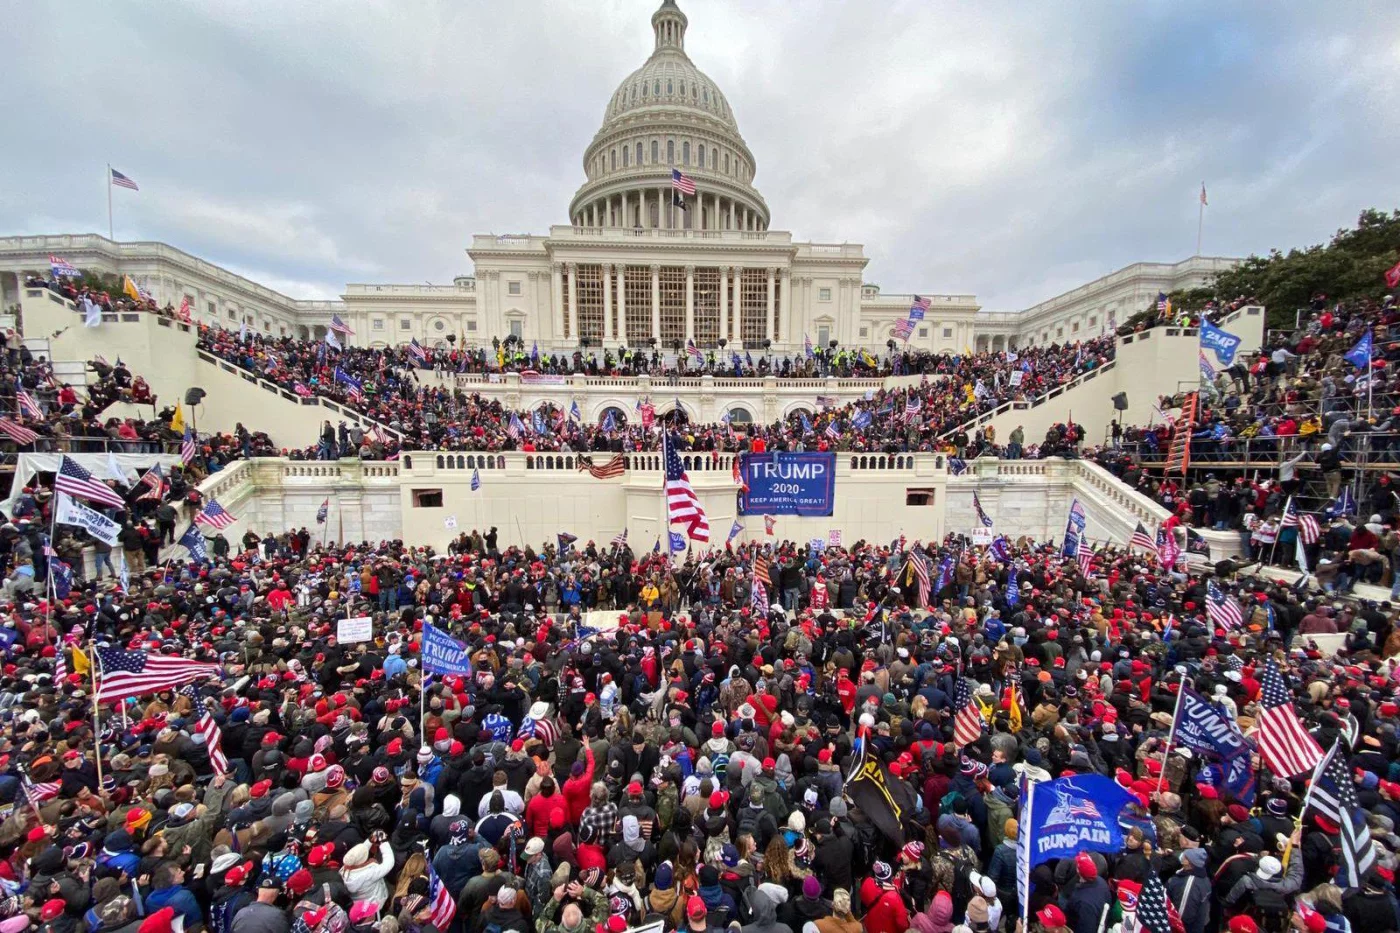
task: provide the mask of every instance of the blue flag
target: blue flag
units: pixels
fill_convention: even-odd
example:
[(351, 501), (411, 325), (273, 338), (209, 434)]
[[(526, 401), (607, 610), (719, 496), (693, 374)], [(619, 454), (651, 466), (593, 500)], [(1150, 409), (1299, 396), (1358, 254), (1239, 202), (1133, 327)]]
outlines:
[(858, 430), (866, 428), (872, 423), (873, 417), (869, 411), (862, 409), (852, 418), (852, 427)]
[(1200, 327), (1200, 346), (1203, 350), (1208, 349), (1213, 350), (1217, 360), (1222, 366), (1229, 366), (1233, 363), (1237, 349), (1243, 340), (1239, 337), (1229, 333), (1211, 323), (1203, 318)]
[(800, 420), (804, 434), (812, 433), (813, 429), (811, 422), (805, 412), (799, 412)]
[(967, 462), (963, 459), (951, 456), (948, 460), (948, 468), (950, 473), (955, 476), (959, 476), (968, 471), (969, 468)]
[(1369, 369), (1372, 361), (1373, 349), (1372, 333), (1369, 329), (1352, 349), (1345, 354), (1344, 358), (1355, 366), (1362, 369)]
[(1136, 799), (1109, 777), (1096, 774), (1083, 774), (1051, 781), (1030, 784), (1028, 797), (1023, 804), (1022, 820), (1027, 824), (1023, 847), (1018, 842), (1018, 863), (1023, 859), (1027, 871), (1046, 861), (1075, 856), (1081, 851), (1118, 852), (1124, 848), (1124, 833), (1119, 824), (1119, 814)]
[(571, 420), (578, 422), (582, 420), (580, 408), (576, 400), (574, 400), (571, 405), (570, 412), (570, 416)]
[(991, 554), (999, 561), (1003, 563), (1010, 563), (1009, 541), (1005, 535), (1001, 535), (994, 539), (990, 547)]
[(479, 470), (474, 469), (471, 478), (471, 491), (478, 491), (481, 487), (481, 481), (479, 473)]
[(209, 560), (205, 540), (194, 524), (191, 524), (187, 531), (179, 538), (178, 543), (186, 548), (191, 558), (197, 561), (205, 562)]
[(684, 534), (670, 530), (669, 535), (669, 544), (671, 553), (679, 553), (685, 551), (686, 547), (686, 540)]
[(423, 627), (422, 652), (422, 664), (424, 672), (452, 675), (471, 676), (472, 668), (467, 647), (430, 623), (425, 623)]
[(601, 428), (606, 432), (610, 432), (616, 430), (616, 423), (613, 409), (609, 409), (606, 413)]
[(61, 560), (53, 559), (50, 564), (53, 572), (54, 590), (56, 596), (60, 599), (67, 599), (73, 590), (73, 571), (71, 565)]
[(735, 519), (728, 536), (728, 541), (732, 541), (736, 537), (743, 531), (743, 526)]
[(1237, 725), (1224, 711), (1212, 704), (1203, 696), (1188, 686), (1183, 686), (1175, 726), (1175, 741), (1200, 753), (1217, 755), (1225, 759), (1241, 753), (1248, 755), (1250, 751)]
[(1209, 763), (1202, 771), (1203, 778), (1208, 775), (1213, 786), (1222, 786), (1237, 800), (1247, 807), (1253, 806), (1257, 787), (1256, 777), (1253, 769), (1250, 765), (1250, 755), (1246, 753), (1237, 755), (1224, 761)]
[(1013, 566), (1009, 569), (1005, 598), (1008, 606), (1015, 606), (1019, 604), (1018, 573), (1017, 568)]

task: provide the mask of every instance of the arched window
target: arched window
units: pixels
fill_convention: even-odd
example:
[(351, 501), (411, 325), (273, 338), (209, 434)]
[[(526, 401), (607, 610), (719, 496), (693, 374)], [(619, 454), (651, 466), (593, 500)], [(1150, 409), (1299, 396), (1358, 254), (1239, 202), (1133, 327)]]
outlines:
[(673, 83), (672, 81), (668, 79), (667, 84), (667, 95), (670, 96), (674, 94)]
[(645, 98), (649, 95), (649, 88), (644, 82), (641, 87), (642, 97)]
[(651, 144), (651, 161), (654, 165), (659, 162), (659, 144), (657, 140), (653, 140)]
[(667, 140), (667, 164), (674, 164), (675, 160), (675, 144), (674, 140)]
[(726, 152), (724, 155), (723, 169), (726, 174), (730, 171), (730, 163), (729, 154)]
[(654, 83), (653, 88), (653, 92), (654, 96), (659, 97), (661, 96), (661, 86), (658, 78)]
[(611, 169), (615, 171), (617, 167), (617, 152), (615, 149), (611, 151)]
[(704, 87), (702, 95), (703, 101), (707, 105), (709, 102), (709, 94), (708, 87)]
[(686, 86), (683, 80), (679, 82), (679, 92), (682, 97), (686, 95)]
[(629, 167), (629, 147), (625, 146), (622, 149), (622, 163), (624, 168)]
[(685, 166), (689, 166), (690, 162), (690, 145), (689, 141), (683, 141), (682, 146), (682, 161)]
[(632, 102), (635, 102), (637, 98), (637, 89), (635, 85), (631, 90), (631, 98)]
[(637, 142), (635, 146), (635, 164), (639, 166), (643, 164), (643, 146), (641, 142)]
[(718, 150), (712, 149), (711, 152), (711, 159), (710, 168), (717, 171), (719, 162), (719, 154)]
[(702, 142), (698, 147), (698, 158), (697, 163), (702, 169), (705, 165), (706, 157), (706, 150), (705, 146)]

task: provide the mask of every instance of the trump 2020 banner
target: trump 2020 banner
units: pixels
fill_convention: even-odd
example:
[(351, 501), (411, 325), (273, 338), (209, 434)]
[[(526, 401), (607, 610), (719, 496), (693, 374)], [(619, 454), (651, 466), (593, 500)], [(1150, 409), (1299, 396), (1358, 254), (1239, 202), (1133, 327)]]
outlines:
[(748, 489), (740, 495), (739, 514), (818, 516), (832, 516), (834, 507), (835, 453), (811, 453), (772, 452), (742, 455), (740, 461), (743, 480)]
[(423, 628), (422, 651), (422, 659), (423, 669), (429, 673), (451, 675), (472, 675), (472, 668), (467, 647), (430, 623), (426, 623)]

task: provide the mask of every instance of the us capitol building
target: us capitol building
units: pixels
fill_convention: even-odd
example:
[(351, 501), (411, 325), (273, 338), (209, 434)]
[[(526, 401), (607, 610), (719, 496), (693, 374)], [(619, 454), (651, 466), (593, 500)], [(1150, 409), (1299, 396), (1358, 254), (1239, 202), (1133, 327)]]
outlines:
[[(868, 259), (861, 245), (808, 243), (772, 226), (768, 205), (754, 184), (758, 167), (726, 96), (685, 54), (688, 19), (673, 0), (665, 0), (651, 18), (655, 49), (643, 65), (624, 79), (606, 104), (602, 124), (583, 154), (584, 179), (568, 207), (568, 225), (552, 226), (545, 235), (476, 235), (467, 251), (476, 274), (457, 277), (451, 285), (349, 284), (340, 301), (298, 301), (161, 242), (115, 242), (97, 235), (0, 237), (0, 297), (10, 306), (27, 271), (46, 271), (52, 253), (82, 268), (130, 274), (161, 302), (179, 306), (187, 296), (201, 320), (278, 335), (323, 336), (334, 313), (355, 330), (351, 344), (385, 346), (414, 340), (429, 346), (446, 346), (449, 334), (470, 346), (513, 335), (544, 350), (656, 345), (668, 351), (693, 339), (698, 346), (795, 354), (808, 339), (815, 345), (884, 349), (897, 320), (907, 317), (913, 294), (885, 294), (862, 277)], [(1176, 263), (1137, 263), (1022, 311), (984, 312), (973, 295), (920, 292), (931, 304), (908, 343), (914, 349), (954, 352), (1006, 348), (1095, 337), (1149, 304), (1158, 292), (1201, 285), (1236, 259), (1195, 257)], [(680, 170), (696, 187), (680, 207), (673, 192), (673, 170)]]

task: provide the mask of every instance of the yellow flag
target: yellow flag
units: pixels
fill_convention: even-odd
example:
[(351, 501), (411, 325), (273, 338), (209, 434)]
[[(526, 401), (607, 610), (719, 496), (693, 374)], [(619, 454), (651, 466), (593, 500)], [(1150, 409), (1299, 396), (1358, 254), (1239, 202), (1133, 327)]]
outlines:
[(1023, 725), (1019, 692), (1019, 687), (1013, 683), (1010, 688), (1010, 707), (1008, 720), (1014, 735), (1022, 731)]
[(87, 675), (90, 669), (90, 663), (88, 658), (84, 652), (79, 648), (75, 646), (71, 648), (73, 671), (81, 675)]
[(174, 433), (183, 435), (185, 427), (183, 413), (181, 405), (177, 402), (174, 414), (171, 420), (171, 429)]
[(128, 275), (123, 275), (123, 292), (133, 300), (140, 301), (141, 297), (138, 289), (133, 279)]

